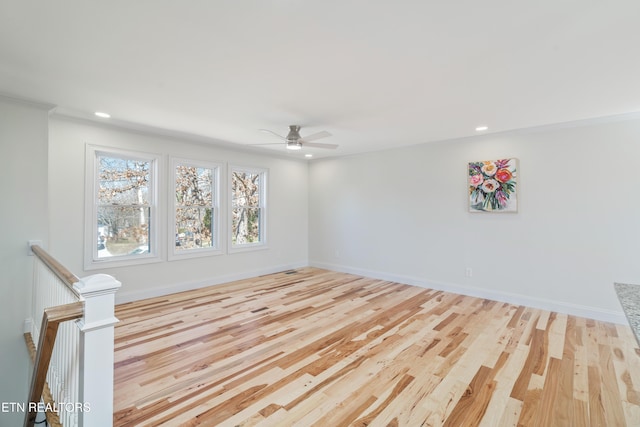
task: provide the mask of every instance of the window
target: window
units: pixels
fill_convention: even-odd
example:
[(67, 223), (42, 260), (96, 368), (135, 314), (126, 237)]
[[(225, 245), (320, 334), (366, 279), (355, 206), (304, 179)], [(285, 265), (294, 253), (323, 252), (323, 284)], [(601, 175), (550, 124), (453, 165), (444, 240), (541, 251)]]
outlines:
[(157, 157), (139, 153), (111, 150), (102, 150), (97, 147), (89, 146), (87, 150), (87, 215), (85, 250), (85, 267), (89, 269), (98, 267), (108, 263), (112, 266), (129, 264), (156, 259), (156, 203), (155, 184), (157, 172)]
[(173, 218), (169, 244), (173, 249), (170, 253), (170, 258), (209, 255), (213, 253), (220, 253), (219, 242), (219, 169), (219, 165), (180, 159), (173, 159), (171, 163), (173, 181), (171, 198), (173, 202)]
[(231, 250), (251, 249), (257, 247), (266, 247), (265, 225), (266, 221), (266, 179), (267, 171), (262, 169), (231, 167), (230, 179), (231, 183)]

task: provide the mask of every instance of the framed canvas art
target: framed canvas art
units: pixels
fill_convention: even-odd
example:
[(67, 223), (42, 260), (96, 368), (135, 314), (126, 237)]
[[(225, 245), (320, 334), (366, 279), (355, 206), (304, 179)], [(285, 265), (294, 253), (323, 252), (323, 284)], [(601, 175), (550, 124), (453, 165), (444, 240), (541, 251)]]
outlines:
[(468, 166), (469, 200), (469, 212), (517, 212), (517, 176), (518, 160), (513, 158), (494, 160), (470, 162)]

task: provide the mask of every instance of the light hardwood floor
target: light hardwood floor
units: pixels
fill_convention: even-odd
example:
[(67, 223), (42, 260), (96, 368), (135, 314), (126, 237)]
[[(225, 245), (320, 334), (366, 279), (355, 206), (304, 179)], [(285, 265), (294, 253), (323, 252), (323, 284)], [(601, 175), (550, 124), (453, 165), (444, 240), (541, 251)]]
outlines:
[(115, 382), (115, 426), (375, 426), (640, 426), (640, 352), (628, 326), (605, 323), (582, 318), (314, 268), (306, 268), (117, 306)]

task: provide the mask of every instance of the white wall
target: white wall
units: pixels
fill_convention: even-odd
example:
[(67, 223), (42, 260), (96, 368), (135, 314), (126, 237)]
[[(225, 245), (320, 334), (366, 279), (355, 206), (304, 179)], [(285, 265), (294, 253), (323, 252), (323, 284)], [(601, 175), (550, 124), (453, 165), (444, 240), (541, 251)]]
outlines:
[[(2, 205), (0, 211), (0, 221), (2, 233), (0, 239), (0, 347), (0, 404), (23, 403), (27, 400), (31, 367), (23, 335), (25, 320), (28, 316), (27, 309), (30, 302), (33, 259), (27, 255), (27, 240), (42, 240), (45, 246), (48, 239), (47, 218), (47, 113), (48, 106), (16, 101), (0, 96), (0, 157), (2, 164), (0, 171), (0, 182), (2, 186)], [(21, 425), (25, 414), (16, 412), (0, 412), (0, 425), (5, 426)]]
[[(101, 272), (112, 275), (123, 283), (116, 297), (119, 302), (247, 277), (306, 265), (308, 258), (308, 236), (307, 163), (302, 161), (232, 150), (209, 144), (132, 131), (57, 116), (50, 119), (50, 143), (49, 147), (51, 251), (62, 263), (79, 276)], [(163, 262), (136, 266), (87, 271), (83, 271), (84, 218), (85, 144), (89, 144), (161, 154), (166, 165), (168, 156), (174, 156), (269, 169), (268, 182), (268, 218), (267, 235), (268, 249), (184, 260), (166, 261), (167, 239), (167, 206), (162, 206), (165, 212), (160, 215), (162, 236), (160, 240)], [(160, 186), (163, 205), (167, 205), (167, 178), (165, 173)]]
[[(604, 122), (473, 137), (338, 159), (316, 161), (310, 165), (310, 264), (379, 277), (618, 322), (625, 321), (613, 289), (613, 282), (640, 283), (640, 208), (638, 162), (640, 158), (640, 119)], [(467, 162), (515, 157), (519, 159), (519, 214), (467, 213)], [(472, 268), (472, 277), (465, 277), (466, 268)]]

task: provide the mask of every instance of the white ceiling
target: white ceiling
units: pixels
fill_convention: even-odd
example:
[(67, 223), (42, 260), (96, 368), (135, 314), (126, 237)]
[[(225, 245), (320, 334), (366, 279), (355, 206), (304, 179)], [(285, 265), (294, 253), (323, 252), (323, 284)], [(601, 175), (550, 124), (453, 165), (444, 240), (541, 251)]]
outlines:
[[(278, 142), (273, 136), (257, 131), (263, 127), (285, 135), (289, 124), (300, 124), (302, 136), (326, 129), (334, 136), (317, 142), (340, 144), (337, 150), (304, 149), (318, 157), (350, 154), (473, 135), (477, 125), (485, 124), (495, 132), (640, 111), (640, 0), (559, 0), (520, 1), (508, 0), (395, 1), (197, 0), (104, 0), (0, 0), (0, 89), (2, 93), (55, 104), (62, 113), (83, 116), (98, 110), (111, 113), (114, 122), (137, 124), (239, 144)], [(269, 146), (284, 152), (284, 145)]]

